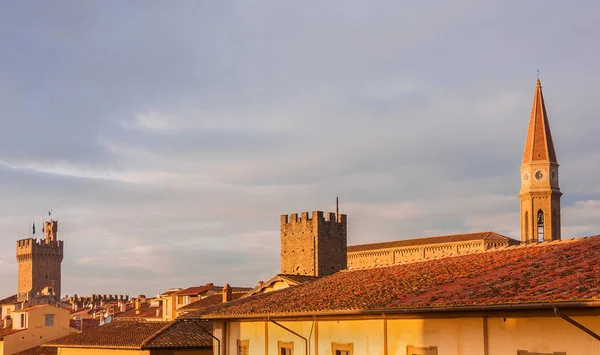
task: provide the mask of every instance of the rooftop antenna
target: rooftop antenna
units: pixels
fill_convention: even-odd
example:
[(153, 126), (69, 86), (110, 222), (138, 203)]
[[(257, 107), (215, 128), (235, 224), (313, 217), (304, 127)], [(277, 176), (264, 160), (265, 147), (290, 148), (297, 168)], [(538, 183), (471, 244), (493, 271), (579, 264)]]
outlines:
[(336, 220), (338, 219), (339, 213), (339, 197), (336, 193)]
[(539, 68), (537, 68), (537, 78), (539, 81), (540, 77), (539, 72), (540, 74)]

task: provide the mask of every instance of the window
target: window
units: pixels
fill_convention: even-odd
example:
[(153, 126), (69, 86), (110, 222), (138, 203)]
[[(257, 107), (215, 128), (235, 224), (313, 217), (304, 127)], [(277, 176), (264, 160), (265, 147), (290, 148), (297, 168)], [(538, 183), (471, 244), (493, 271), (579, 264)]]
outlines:
[(537, 226), (538, 242), (540, 242), (544, 240), (544, 214), (542, 210), (540, 209), (537, 214)]
[(524, 350), (518, 350), (517, 353), (517, 355), (566, 355), (566, 352), (561, 352), (545, 353), (535, 352), (531, 352)]
[(332, 355), (353, 355), (353, 344), (351, 343), (344, 343), (346, 344), (338, 343), (332, 343)]
[(54, 326), (54, 314), (46, 314), (45, 317), (45, 326)]
[(294, 345), (294, 343), (292, 342), (286, 342), (278, 341), (278, 354), (281, 355), (293, 355)]
[(412, 345), (408, 345), (407, 348), (407, 355), (436, 355), (438, 354), (437, 350), (437, 346), (420, 347), (416, 347)]
[(525, 219), (524, 223), (525, 229), (525, 241), (528, 242), (529, 242), (529, 220), (528, 211), (526, 211), (525, 214)]
[(249, 353), (249, 341), (247, 340), (238, 340), (238, 350), (237, 354), (240, 355), (248, 355)]
[(20, 328), (27, 328), (26, 319), (26, 313), (21, 313), (20, 318)]

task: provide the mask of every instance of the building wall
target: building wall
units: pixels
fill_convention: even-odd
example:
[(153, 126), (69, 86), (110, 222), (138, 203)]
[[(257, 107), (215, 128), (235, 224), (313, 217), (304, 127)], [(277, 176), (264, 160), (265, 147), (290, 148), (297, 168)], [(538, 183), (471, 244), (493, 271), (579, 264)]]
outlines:
[(183, 349), (181, 350), (152, 350), (150, 351), (150, 355), (212, 355), (213, 352), (212, 349)]
[(347, 264), (346, 250), (347, 244), (347, 224), (346, 215), (338, 215), (336, 220), (336, 213), (328, 213), (326, 220), (323, 211), (313, 211), (311, 217), (307, 211), (300, 214), (281, 215), (281, 274), (290, 274), (320, 276), (325, 276), (346, 268)]
[[(69, 326), (69, 310), (47, 305), (49, 306), (34, 308), (27, 311), (27, 329), (16, 333), (5, 336), (4, 341), (4, 354), (10, 354), (37, 346), (52, 340), (60, 338), (77, 331)], [(54, 314), (54, 326), (45, 326), (45, 314)], [(17, 312), (13, 314), (15, 318), (20, 317), (21, 312)]]
[(126, 350), (104, 349), (98, 349), (76, 348), (66, 348), (58, 347), (58, 354), (63, 355), (150, 355), (150, 351), (146, 350)]
[[(387, 319), (387, 355), (407, 355), (407, 346), (424, 347), (437, 346), (438, 354), (451, 355), (478, 355), (485, 354), (484, 322), (487, 324), (488, 355), (499, 355), (516, 354), (519, 349), (542, 354), (557, 352), (565, 352), (569, 355), (581, 355), (600, 354), (600, 342), (557, 316), (539, 317), (522, 316), (520, 317), (500, 317), (487, 318), (480, 317), (456, 318), (408, 319)], [(385, 353), (386, 338), (385, 333), (386, 325), (384, 319), (342, 320), (319, 320), (316, 324), (311, 321), (283, 321), (279, 323), (310, 340), (310, 354), (319, 355), (331, 354), (332, 343), (352, 343), (355, 355), (380, 355)], [(268, 354), (278, 354), (278, 341), (293, 342), (295, 354), (305, 354), (305, 341), (297, 336), (274, 324), (261, 321), (246, 322), (215, 323), (215, 336), (222, 337), (224, 327), (228, 336), (227, 346), (228, 351), (222, 355), (236, 355), (237, 339), (249, 340), (250, 354), (265, 354), (265, 340), (268, 340)], [(600, 316), (581, 316), (572, 318), (590, 328), (600, 334)], [(217, 354), (215, 341), (214, 354)]]
[(348, 268), (359, 269), (398, 264), (428, 259), (438, 258), (453, 255), (457, 255), (508, 246), (509, 244), (507, 240), (482, 240), (484, 239), (463, 242), (443, 243), (418, 246), (402, 247), (395, 247), (383, 249), (377, 249), (347, 253), (348, 263)]

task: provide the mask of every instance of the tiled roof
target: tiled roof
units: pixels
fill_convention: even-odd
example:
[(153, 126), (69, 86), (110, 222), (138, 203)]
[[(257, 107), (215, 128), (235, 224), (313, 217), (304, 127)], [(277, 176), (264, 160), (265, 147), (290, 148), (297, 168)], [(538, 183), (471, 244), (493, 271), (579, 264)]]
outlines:
[[(151, 307), (149, 303), (145, 303), (141, 305), (139, 315), (136, 311), (135, 307), (128, 308), (125, 312), (116, 313), (115, 316), (117, 318), (162, 318), (162, 307)], [(158, 315), (156, 314), (158, 310)]]
[(297, 283), (302, 283), (315, 280), (318, 279), (318, 276), (301, 275), (285, 274), (278, 274), (277, 276), (288, 280)]
[[(203, 309), (210, 306), (223, 303), (223, 297), (222, 293), (216, 293), (206, 297), (197, 301), (191, 303), (176, 310), (179, 311), (191, 311), (196, 310)], [(240, 292), (232, 292), (232, 300), (235, 300), (243, 296), (246, 293)]]
[(78, 330), (84, 331), (90, 328), (92, 328), (100, 325), (100, 319), (95, 319), (92, 318), (88, 319), (78, 319), (80, 320), (70, 319), (70, 321), (69, 326)]
[(213, 338), (209, 335), (212, 331), (212, 322), (204, 320), (189, 319), (179, 320), (174, 322), (168, 327), (143, 345), (143, 349), (159, 349), (206, 348), (212, 348), (212, 344)]
[(0, 305), (11, 304), (16, 303), (17, 301), (17, 294), (10, 296), (0, 300)]
[(209, 334), (213, 324), (208, 321), (193, 319), (191, 320), (180, 320), (172, 322), (155, 322), (120, 320), (79, 333), (74, 333), (65, 337), (49, 342), (43, 346), (60, 347), (93, 348), (120, 349), (154, 349), (203, 348), (212, 348), (212, 338)]
[(1, 340), (6, 336), (20, 331), (24, 329), (3, 328), (0, 328), (0, 340)]
[(177, 292), (176, 294), (179, 295), (196, 295), (213, 289), (216, 287), (212, 284), (206, 284), (208, 285), (194, 287), (190, 287), (183, 290)]
[(479, 240), (507, 240), (511, 246), (519, 244), (519, 241), (490, 231), (486, 232), (481, 232), (430, 237), (404, 240), (356, 245), (347, 246), (347, 252), (357, 252), (371, 250), (416, 246), (445, 243)]
[[(17, 313), (26, 312), (33, 309), (45, 307), (50, 305), (44, 304), (38, 304), (40, 305), (36, 305), (20, 309), (12, 311), (14, 312), (12, 313)], [(53, 307), (55, 307), (54, 305)]]
[(210, 318), (295, 314), (306, 315), (334, 312), (345, 314), (398, 311), (415, 312), (426, 310), (476, 309), (510, 305), (541, 306), (557, 303), (587, 305), (593, 304), (600, 305), (600, 236), (508, 247), (465, 255), (371, 269), (344, 271), (293, 287), (241, 299), (188, 314), (188, 318), (203, 316)]
[(12, 354), (15, 355), (57, 355), (57, 351), (58, 349), (54, 347), (46, 347), (39, 346), (32, 348), (16, 353)]
[(74, 333), (59, 339), (51, 341), (44, 345), (48, 346), (75, 347), (110, 348), (121, 348), (140, 349), (143, 342), (151, 337), (170, 324), (169, 322), (150, 322), (135, 320), (117, 320), (108, 324), (89, 329), (80, 333)]

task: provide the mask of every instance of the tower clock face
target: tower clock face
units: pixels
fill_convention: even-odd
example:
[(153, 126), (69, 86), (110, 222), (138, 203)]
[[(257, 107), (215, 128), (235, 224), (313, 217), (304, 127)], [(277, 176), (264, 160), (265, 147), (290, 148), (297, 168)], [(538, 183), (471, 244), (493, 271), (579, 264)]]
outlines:
[(544, 181), (546, 178), (546, 172), (544, 169), (540, 169), (535, 171), (534, 176), (537, 182), (538, 181)]
[(558, 176), (558, 172), (556, 170), (552, 170), (551, 175), (550, 177), (552, 181), (556, 181)]
[(529, 180), (529, 174), (528, 172), (524, 172), (522, 175), (522, 181), (523, 183), (527, 183)]

